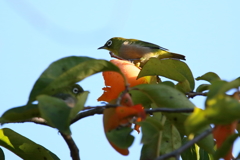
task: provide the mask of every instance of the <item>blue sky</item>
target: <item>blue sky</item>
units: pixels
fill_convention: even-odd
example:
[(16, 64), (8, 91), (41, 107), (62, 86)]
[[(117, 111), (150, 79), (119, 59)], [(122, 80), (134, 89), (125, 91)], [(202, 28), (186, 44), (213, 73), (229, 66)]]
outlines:
[[(101, 46), (109, 39), (117, 36), (127, 38), (132, 38), (139, 39), (154, 43), (166, 48), (173, 52), (186, 55), (186, 62), (192, 70), (194, 77), (199, 76), (209, 71), (216, 72), (222, 79), (231, 81), (239, 76), (239, 61), (240, 57), (238, 52), (239, 48), (240, 26), (239, 11), (240, 1), (235, 0), (229, 1), (210, 0), (194, 1), (133, 0), (123, 1), (94, 0), (82, 1), (77, 0), (67, 1), (59, 1), (55, 0), (47, 1), (36, 0), (32, 1), (28, 0), (2, 0), (0, 3), (0, 47), (1, 98), (0, 114), (12, 107), (23, 105), (27, 102), (28, 96), (36, 80), (51, 62), (67, 56), (87, 56), (100, 59), (111, 60), (107, 50), (96, 50)], [(126, 157), (120, 155), (112, 149), (103, 135), (102, 116), (98, 115), (83, 119), (71, 126), (73, 137), (80, 150), (80, 157), (83, 159), (106, 159), (125, 160), (139, 159), (141, 146), (140, 141), (141, 136), (134, 132), (135, 140), (133, 145), (130, 149), (130, 155)], [(9, 124), (2, 126), (10, 128), (38, 143), (44, 146), (56, 154), (61, 159), (67, 160), (71, 159), (68, 148), (64, 141), (58, 133), (56, 129), (29, 123), (22, 124)], [(101, 89), (104, 85), (101, 74), (97, 74), (86, 79), (80, 83), (84, 89), (91, 91), (86, 105), (93, 106), (100, 104), (96, 100), (102, 93)], [(12, 153), (4, 149), (6, 159), (16, 160), (20, 159)], [(192, 101), (199, 107), (203, 107), (204, 102), (204, 98), (198, 97)], [(197, 86), (203, 82), (196, 82)], [(235, 150), (235, 154), (239, 153)]]

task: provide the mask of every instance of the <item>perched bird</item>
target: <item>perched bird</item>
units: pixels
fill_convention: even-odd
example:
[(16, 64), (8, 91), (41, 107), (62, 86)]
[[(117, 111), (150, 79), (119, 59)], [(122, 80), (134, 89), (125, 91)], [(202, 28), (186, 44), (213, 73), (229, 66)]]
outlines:
[(142, 67), (146, 62), (149, 58), (154, 57), (161, 59), (166, 58), (171, 58), (176, 59), (185, 60), (185, 56), (180, 54), (169, 52), (168, 49), (162, 47), (155, 44), (135, 39), (127, 39), (119, 37), (115, 37), (110, 39), (106, 42), (104, 46), (97, 48), (100, 49), (104, 49), (108, 50), (114, 54), (110, 56), (118, 58), (119, 56), (120, 58), (118, 59), (123, 59), (128, 60), (136, 62), (134, 63), (140, 62), (140, 66)]
[(76, 84), (72, 84), (74, 85), (71, 85), (61, 89), (59, 92), (53, 95), (52, 96), (63, 100), (69, 107), (73, 108), (75, 105), (77, 103), (79, 94), (80, 94), (85, 91), (83, 89), (80, 85)]

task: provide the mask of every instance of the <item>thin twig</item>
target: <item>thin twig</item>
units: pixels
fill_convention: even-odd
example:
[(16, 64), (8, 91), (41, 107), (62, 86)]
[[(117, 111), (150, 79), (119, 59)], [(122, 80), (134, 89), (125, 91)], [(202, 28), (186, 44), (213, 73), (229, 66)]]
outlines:
[(187, 108), (177, 109), (163, 108), (156, 108), (152, 109), (145, 109), (145, 112), (149, 114), (151, 114), (155, 112), (163, 112), (178, 113), (192, 113), (194, 109), (192, 108)]
[(79, 151), (79, 150), (71, 136), (72, 135), (66, 135), (62, 133), (61, 134), (62, 138), (63, 137), (67, 144), (70, 150), (70, 155), (71, 153), (72, 160), (80, 160)]
[(180, 157), (181, 153), (185, 151), (185, 150), (189, 148), (195, 143), (199, 141), (210, 134), (211, 132), (212, 134), (213, 129), (211, 129), (213, 128), (209, 129), (203, 132), (199, 135), (190, 141), (189, 141), (181, 147), (179, 149), (175, 150), (174, 151), (167, 154), (165, 154), (155, 159), (156, 160), (164, 160), (171, 157), (176, 157), (178, 159)]
[(96, 107), (96, 108), (88, 110), (88, 111), (81, 112), (71, 121), (71, 125), (72, 124), (83, 118), (90, 116), (92, 116), (96, 114), (102, 114), (104, 109), (104, 107)]
[[(104, 109), (107, 108), (113, 108), (119, 106), (117, 105), (108, 105), (104, 106), (88, 107), (85, 108), (92, 108), (92, 109), (82, 112), (81, 112), (71, 121), (71, 125), (72, 124), (83, 118), (90, 116), (92, 116), (96, 114), (102, 114)], [(177, 113), (189, 113), (193, 112), (194, 109), (185, 108), (181, 109), (177, 109), (161, 108), (156, 108), (154, 109), (145, 109), (145, 112), (149, 114), (151, 114), (155, 112), (160, 112)]]
[(91, 107), (93, 106), (88, 106), (84, 107), (82, 111), (91, 109), (102, 108), (114, 108), (120, 105), (114, 104), (107, 104), (103, 106), (97, 106)]
[(188, 98), (192, 98), (199, 95), (203, 96), (207, 96), (207, 92), (202, 92), (204, 93), (200, 92), (188, 92), (184, 94), (187, 95)]

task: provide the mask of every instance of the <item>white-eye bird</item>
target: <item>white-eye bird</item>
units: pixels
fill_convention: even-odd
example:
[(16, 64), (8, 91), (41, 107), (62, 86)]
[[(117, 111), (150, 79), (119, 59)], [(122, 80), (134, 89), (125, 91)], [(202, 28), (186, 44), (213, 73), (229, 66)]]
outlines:
[(78, 84), (75, 84), (71, 85), (61, 89), (58, 93), (57, 93), (52, 96), (63, 100), (68, 106), (73, 108), (77, 102), (78, 100), (78, 95), (82, 93), (83, 92), (84, 92), (83, 88), (79, 85)]
[(104, 49), (108, 50), (117, 56), (111, 56), (114, 57), (119, 57), (126, 60), (134, 61), (135, 63), (140, 62), (140, 66), (142, 67), (146, 62), (149, 58), (154, 57), (161, 59), (166, 58), (170, 58), (182, 60), (185, 60), (185, 56), (180, 54), (169, 52), (168, 49), (162, 47), (158, 45), (151, 43), (135, 39), (127, 39), (119, 37), (113, 37), (106, 42), (104, 46), (97, 48), (100, 49)]

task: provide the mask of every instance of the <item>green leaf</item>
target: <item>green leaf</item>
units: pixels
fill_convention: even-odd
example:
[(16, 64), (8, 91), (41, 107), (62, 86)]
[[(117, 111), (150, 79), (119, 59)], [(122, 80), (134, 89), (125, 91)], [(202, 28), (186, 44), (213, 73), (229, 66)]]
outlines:
[(205, 74), (201, 76), (196, 78), (196, 80), (204, 80), (210, 82), (210, 83), (215, 80), (220, 80), (220, 78), (216, 73), (212, 72), (209, 72), (205, 73)]
[(70, 120), (69, 116), (71, 112), (71, 109), (63, 100), (53, 97), (45, 95), (41, 95), (37, 97), (37, 99), (39, 103), (39, 108), (41, 115), (41, 117), (45, 119), (49, 125), (58, 129), (59, 129), (59, 131), (66, 134), (70, 134), (71, 133), (69, 127), (71, 118)]
[(205, 126), (212, 123), (217, 124), (225, 124), (230, 123), (235, 120), (239, 119), (240, 104), (239, 104), (238, 100), (226, 95), (225, 93), (229, 90), (233, 88), (236, 88), (240, 86), (240, 80), (239, 78), (229, 82), (228, 82), (220, 80), (216, 80), (212, 81), (212, 84), (210, 85), (208, 95), (205, 104), (206, 108), (205, 110), (201, 110), (199, 109), (194, 111), (194, 113), (190, 116), (186, 122), (187, 127), (189, 131), (187, 132), (196, 132), (196, 131), (201, 129)]
[(207, 103), (208, 107), (204, 110), (206, 118), (207, 119), (211, 122), (209, 123), (220, 124), (227, 124), (239, 119), (240, 115), (240, 105), (239, 101), (234, 98), (224, 95), (219, 95), (207, 101)]
[[(181, 146), (181, 138), (179, 133), (175, 126), (171, 124), (169, 120), (160, 121), (161, 113), (154, 113), (153, 117), (147, 117), (144, 121), (137, 123), (141, 125), (142, 133), (142, 143), (144, 144), (141, 153), (141, 159), (144, 160), (150, 159), (154, 159), (160, 155), (162, 155), (171, 152), (175, 150)], [(164, 127), (162, 124), (164, 121)]]
[(220, 89), (218, 93), (219, 94), (223, 94), (231, 89), (240, 87), (240, 78), (238, 78), (234, 80), (224, 84)]
[(181, 61), (172, 59), (168, 59), (160, 60), (156, 58), (150, 58), (149, 60), (144, 66), (140, 72), (138, 76), (138, 78), (140, 78), (146, 76), (159, 75), (170, 79), (175, 80), (179, 82), (178, 86), (186, 89), (188, 89), (184, 91), (187, 92), (194, 90), (195, 82), (191, 71), (187, 65), (187, 64)]
[(161, 141), (161, 132), (163, 128), (163, 127), (160, 120), (161, 118), (156, 116), (160, 114), (161, 117), (162, 117), (160, 113), (156, 113), (158, 114), (154, 114), (153, 117), (148, 117), (143, 121), (142, 121), (137, 124), (141, 125), (142, 135), (142, 140), (143, 146), (141, 151), (141, 155), (140, 159), (143, 160), (155, 159), (159, 154), (159, 149)]
[(77, 101), (75, 105), (73, 106), (68, 106), (66, 102), (61, 99), (45, 95), (41, 95), (37, 97), (37, 99), (39, 103), (39, 108), (41, 115), (41, 117), (45, 119), (48, 123), (50, 125), (53, 127), (57, 128), (61, 132), (66, 134), (70, 134), (71, 133), (69, 128), (71, 120), (75, 117), (80, 110), (82, 110), (87, 99), (87, 97), (89, 93), (88, 90), (77, 95)]
[(40, 115), (38, 107), (36, 104), (29, 104), (29, 105), (18, 107), (12, 108), (8, 110), (1, 116), (0, 121), (1, 124), (12, 122), (17, 122), (22, 121), (35, 117), (40, 117)]
[(71, 109), (70, 116), (69, 118), (72, 119), (77, 115), (79, 111), (81, 111), (84, 107), (84, 103), (85, 105), (89, 92), (87, 91), (84, 92), (78, 95), (77, 100), (78, 100), (75, 106)]
[(146, 110), (146, 108), (151, 108), (151, 103), (152, 103), (150, 99), (142, 92), (140, 92), (136, 90), (131, 90), (130, 92), (132, 100), (134, 104), (142, 104)]
[(0, 160), (5, 160), (5, 156), (3, 151), (1, 147), (0, 148)]
[(151, 143), (145, 144), (144, 144), (141, 150), (141, 153), (140, 160), (154, 160), (157, 156), (157, 152), (159, 152), (155, 149), (158, 148), (158, 141), (156, 141)]
[(208, 92), (206, 101), (205, 102), (205, 108), (209, 107), (207, 105), (207, 101), (212, 98), (218, 94), (222, 86), (223, 86), (228, 83), (225, 81), (219, 80), (217, 80), (213, 82), (212, 83), (209, 88), (209, 92)]
[(54, 154), (42, 146), (17, 133), (12, 130), (7, 128), (4, 128), (0, 130), (0, 145), (11, 151), (20, 157), (25, 160), (59, 160), (59, 158)]
[(153, 117), (147, 117), (145, 120), (138, 123), (141, 127), (142, 131), (142, 138), (141, 142), (145, 144), (150, 143), (157, 140), (159, 136), (159, 132), (163, 129), (163, 127), (160, 121)]
[(236, 88), (238, 88), (240, 85), (240, 78), (238, 78), (230, 82), (223, 81), (221, 80), (217, 80), (213, 81), (209, 88), (208, 97), (207, 95), (206, 103), (205, 103), (207, 107), (207, 104), (208, 100), (209, 100), (220, 94), (224, 94), (231, 89)]
[(210, 124), (208, 120), (205, 119), (205, 114), (204, 110), (203, 110), (199, 108), (195, 108), (193, 113), (189, 116), (185, 122), (185, 127), (188, 134), (193, 133), (195, 133), (204, 128)]
[[(224, 114), (219, 114), (219, 110), (213, 109), (212, 107), (208, 107), (206, 110), (202, 110), (198, 108), (195, 109), (193, 114), (186, 120), (185, 125), (186, 130), (188, 134), (192, 133), (193, 135), (197, 135), (207, 129), (212, 122), (220, 123), (224, 123), (227, 122), (223, 119), (225, 119), (229, 120), (231, 115), (229, 117), (228, 113), (224, 112), (221, 112)], [(213, 148), (214, 144), (212, 134), (210, 134), (205, 138), (197, 143), (197, 144), (209, 153), (213, 154), (214, 152)], [(234, 112), (240, 112), (238, 111), (234, 110), (236, 111)]]
[[(181, 155), (182, 160), (211, 160), (211, 155), (206, 152), (206, 151), (201, 148), (198, 148), (200, 147), (196, 144), (193, 145), (189, 148), (184, 151)], [(184, 137), (182, 140), (183, 145), (189, 141), (187, 137)]]
[[(133, 96), (134, 92), (141, 92), (147, 97), (151, 100), (151, 103), (154, 103), (156, 107), (163, 108), (169, 108), (173, 109), (186, 108), (195, 108), (194, 104), (186, 98), (186, 96), (181, 92), (173, 88), (166, 85), (156, 84), (143, 84), (136, 86), (133, 88), (134, 90), (133, 94), (131, 90), (131, 93)], [(184, 124), (185, 120), (189, 117), (190, 113), (163, 113), (167, 118), (169, 120), (173, 123), (178, 130), (181, 135), (185, 135), (187, 134), (185, 125)], [(212, 135), (210, 135), (198, 142), (199, 146), (204, 148), (207, 152), (212, 153), (213, 151), (213, 147), (214, 145)], [(196, 133), (196, 135), (198, 135), (204, 130), (200, 130), (202, 131)], [(209, 125), (204, 128), (205, 129), (209, 128)], [(141, 98), (145, 99), (145, 97)]]
[(53, 95), (57, 93), (63, 88), (74, 84), (93, 74), (105, 71), (115, 71), (121, 74), (122, 74), (119, 68), (110, 62), (109, 62), (105, 60), (99, 60), (87, 57), (79, 57), (74, 56), (70, 57), (66, 57), (52, 63), (41, 75), (34, 85), (34, 86), (30, 94), (28, 104), (34, 101), (38, 95), (45, 94), (49, 95)]
[(184, 93), (192, 91), (191, 87), (190, 89), (189, 86), (189, 82), (186, 78), (185, 80), (178, 83), (177, 82), (176, 89), (177, 89), (182, 92)]
[(193, 113), (186, 121), (185, 125), (188, 133), (195, 133), (197, 132), (206, 126), (213, 123), (216, 124), (227, 124), (239, 119), (240, 115), (240, 103), (235, 99), (227, 96), (221, 95), (218, 96), (208, 101), (208, 107), (204, 110), (199, 109), (195, 109)]
[[(171, 123), (169, 120), (166, 120), (162, 133), (162, 137), (160, 147), (160, 155), (166, 154), (171, 152), (177, 149), (181, 146), (181, 137), (176, 127), (172, 124)], [(168, 160), (172, 159), (176, 159), (174, 158), (171, 158)]]
[(213, 160), (213, 155), (208, 153), (204, 150), (201, 148), (199, 149), (200, 159), (201, 160)]
[[(195, 144), (193, 145), (189, 148), (184, 151), (185, 152), (182, 152), (181, 156), (182, 160), (199, 160), (200, 156), (198, 151), (199, 149), (199, 147)], [(182, 140), (183, 145), (184, 145), (189, 141), (187, 137), (184, 137)]]
[(226, 155), (227, 155), (228, 152), (231, 151), (231, 150), (233, 146), (234, 141), (239, 137), (239, 134), (235, 134), (231, 135), (225, 140), (220, 148), (218, 148), (214, 155), (214, 159), (218, 159), (222, 158)]
[(198, 86), (196, 90), (196, 92), (202, 92), (208, 90), (209, 90), (209, 86), (211, 85), (208, 84), (202, 84)]
[[(136, 86), (135, 86), (133, 91), (130, 92), (133, 97), (136, 92), (143, 92), (141, 100), (142, 99), (149, 99), (152, 101), (149, 103), (154, 103), (157, 107), (162, 108), (169, 108), (173, 109), (186, 108), (193, 108), (195, 107), (193, 103), (187, 99), (185, 95), (181, 92), (173, 88), (163, 84), (144, 84)], [(184, 122), (189, 115), (189, 113), (164, 113), (164, 115), (166, 115), (168, 119), (172, 121), (177, 128), (181, 134), (185, 134)]]
[(173, 82), (169, 81), (165, 81), (160, 83), (161, 84), (167, 85), (174, 88), (175, 88), (175, 86)]
[(123, 128), (111, 130), (111, 131), (106, 132), (106, 137), (107, 135), (108, 140), (120, 148), (125, 149), (129, 148), (132, 144), (134, 140), (134, 138), (130, 133), (134, 130), (129, 127), (123, 127)]

